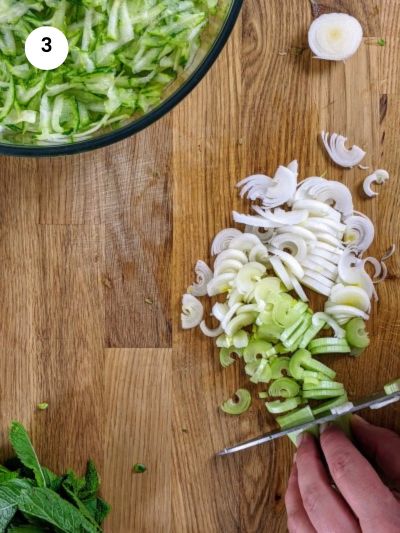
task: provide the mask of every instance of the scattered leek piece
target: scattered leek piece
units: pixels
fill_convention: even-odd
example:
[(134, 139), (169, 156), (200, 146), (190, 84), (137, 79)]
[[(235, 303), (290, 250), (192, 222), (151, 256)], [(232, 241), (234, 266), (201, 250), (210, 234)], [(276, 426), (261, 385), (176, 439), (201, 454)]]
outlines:
[(313, 399), (318, 400), (326, 398), (332, 398), (342, 396), (345, 392), (344, 388), (326, 389), (320, 389), (304, 390), (302, 394), (304, 399)]
[(44, 402), (37, 404), (38, 411), (39, 410), (43, 411), (48, 409), (49, 405), (48, 403)]
[(385, 46), (386, 44), (386, 42), (384, 38), (380, 38), (377, 40), (377, 44), (380, 46)]
[(146, 472), (147, 468), (144, 464), (139, 463), (135, 463), (132, 468), (133, 472), (137, 474), (141, 474), (145, 472)]
[(251, 404), (251, 396), (250, 392), (246, 389), (238, 389), (235, 394), (237, 401), (230, 399), (226, 401), (220, 406), (221, 410), (228, 414), (233, 415), (239, 415), (243, 413), (248, 410)]

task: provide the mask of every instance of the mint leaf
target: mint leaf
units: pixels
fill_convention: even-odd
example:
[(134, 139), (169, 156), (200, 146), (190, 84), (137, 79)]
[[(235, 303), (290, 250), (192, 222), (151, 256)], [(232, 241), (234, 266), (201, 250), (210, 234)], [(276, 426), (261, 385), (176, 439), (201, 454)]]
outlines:
[(98, 528), (93, 525), (71, 504), (61, 498), (58, 494), (47, 488), (35, 488), (27, 490), (23, 490), (18, 502), (18, 509), (28, 516), (42, 520), (53, 526), (64, 533), (98, 533)]
[(94, 497), (99, 489), (100, 485), (100, 479), (97, 470), (93, 461), (89, 460), (87, 464), (86, 472), (85, 477), (85, 484), (83, 488), (79, 492), (79, 496), (81, 500), (89, 499)]
[(8, 529), (7, 533), (45, 533), (46, 530), (43, 529), (39, 527), (31, 525), (23, 525), (21, 526), (14, 526)]
[(63, 486), (67, 486), (71, 491), (78, 495), (85, 485), (85, 479), (82, 478), (76, 475), (73, 470), (68, 470), (63, 482)]
[(97, 531), (102, 531), (98, 527), (98, 525), (95, 519), (95, 513), (91, 513), (89, 509), (85, 505), (79, 498), (76, 494), (75, 494), (69, 489), (63, 485), (63, 488), (70, 500), (79, 510), (82, 515), (90, 522), (93, 524)]
[(96, 509), (95, 518), (97, 523), (101, 525), (109, 513), (111, 509), (111, 506), (101, 498), (99, 496), (96, 501)]
[(18, 472), (13, 472), (9, 470), (5, 467), (4, 466), (0, 466), (0, 484), (1, 484), (10, 480), (18, 477)]
[(45, 478), (46, 486), (47, 487), (55, 491), (56, 492), (58, 492), (61, 486), (63, 480), (63, 476), (59, 476), (54, 473), (45, 467), (41, 467)]
[(39, 487), (44, 487), (46, 484), (44, 475), (36, 454), (27, 432), (23, 426), (18, 422), (13, 421), (11, 425), (9, 437), (12, 445), (18, 457), (25, 467), (31, 469), (34, 473), (36, 481)]
[(7, 501), (0, 498), (0, 533), (4, 533), (7, 527), (14, 516), (16, 512), (17, 508), (16, 503), (11, 503)]

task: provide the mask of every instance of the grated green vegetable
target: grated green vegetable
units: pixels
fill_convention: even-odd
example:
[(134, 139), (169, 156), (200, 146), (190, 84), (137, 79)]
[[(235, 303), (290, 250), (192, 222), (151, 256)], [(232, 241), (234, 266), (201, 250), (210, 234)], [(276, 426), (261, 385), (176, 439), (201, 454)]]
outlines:
[[(0, 55), (0, 123), (4, 133), (11, 132), (22, 135), (27, 132), (42, 142), (61, 142), (83, 139), (106, 125), (115, 124), (136, 114), (140, 115), (160, 103), (165, 89), (191, 63), (199, 48), (200, 36), (217, 4), (217, 0), (86, 0), (79, 2), (72, 0), (22, 0), (1, 10)], [(31, 31), (42, 26), (54, 26), (64, 32), (69, 42), (70, 52), (64, 64), (53, 71), (39, 71), (28, 63), (24, 51), (24, 44)]]

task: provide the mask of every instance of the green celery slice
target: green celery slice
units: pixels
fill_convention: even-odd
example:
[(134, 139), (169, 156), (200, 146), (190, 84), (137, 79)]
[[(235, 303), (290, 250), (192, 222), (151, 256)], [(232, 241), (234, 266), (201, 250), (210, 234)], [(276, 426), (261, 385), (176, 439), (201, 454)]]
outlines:
[(312, 409), (312, 411), (315, 416), (330, 410), (333, 408), (337, 407), (347, 402), (348, 398), (346, 393), (344, 393), (344, 394), (332, 400), (329, 400), (318, 406)]
[(311, 407), (307, 405), (307, 406), (301, 408), (284, 415), (278, 416), (276, 419), (280, 427), (284, 429), (298, 425), (314, 421), (314, 416), (312, 412)]
[(251, 396), (250, 392), (246, 389), (241, 388), (236, 391), (235, 396), (237, 399), (237, 401), (230, 399), (224, 402), (220, 407), (222, 411), (228, 414), (233, 415), (238, 415), (243, 413), (248, 410), (251, 404)]
[(289, 372), (289, 366), (290, 358), (288, 357), (278, 357), (278, 358), (271, 362), (271, 378), (274, 379), (278, 379), (285, 376), (282, 371), (286, 371), (287, 374), (291, 374)]
[(365, 321), (360, 318), (352, 318), (344, 327), (346, 334), (346, 338), (351, 347), (360, 349), (364, 349), (369, 345), (370, 341), (368, 334), (366, 330)]
[(291, 398), (288, 398), (283, 401), (277, 400), (265, 403), (267, 409), (270, 413), (275, 414), (282, 413), (293, 410), (297, 407), (302, 403), (302, 399), (299, 397), (295, 397)]
[(300, 386), (293, 378), (283, 377), (273, 381), (269, 387), (268, 391), (270, 395), (274, 397), (291, 398), (297, 396), (300, 390)]
[(384, 390), (387, 395), (395, 393), (400, 391), (400, 378), (387, 383), (384, 387)]

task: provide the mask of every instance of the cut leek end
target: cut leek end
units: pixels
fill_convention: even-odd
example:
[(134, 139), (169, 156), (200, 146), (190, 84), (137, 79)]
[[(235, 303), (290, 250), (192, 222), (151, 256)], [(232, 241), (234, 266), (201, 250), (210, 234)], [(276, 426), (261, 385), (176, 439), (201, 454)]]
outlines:
[(228, 414), (233, 415), (239, 415), (247, 411), (251, 404), (251, 396), (250, 392), (246, 389), (238, 389), (235, 393), (236, 399), (230, 399), (224, 402), (220, 407), (222, 411)]

